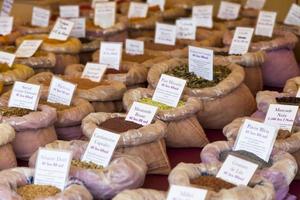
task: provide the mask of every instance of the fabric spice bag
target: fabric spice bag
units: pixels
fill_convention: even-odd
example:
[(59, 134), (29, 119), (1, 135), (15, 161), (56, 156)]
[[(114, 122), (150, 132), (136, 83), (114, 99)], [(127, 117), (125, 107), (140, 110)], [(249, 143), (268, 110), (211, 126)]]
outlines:
[[(228, 64), (223, 62), (222, 59), (216, 58), (214, 61), (214, 66), (224, 66), (232, 72), (228, 76), (213, 87), (197, 88), (190, 88), (186, 86), (184, 90), (184, 94), (191, 97), (195, 97), (203, 102), (203, 109), (198, 112), (197, 116), (200, 123), (204, 128), (213, 129), (220, 129), (237, 117), (250, 115), (255, 110), (255, 100), (248, 87), (244, 83), (245, 73), (242, 67), (233, 63)], [(150, 69), (148, 75), (148, 82), (151, 88), (155, 88), (160, 78), (161, 74), (166, 73), (170, 70), (180, 67), (188, 65), (188, 59), (173, 58), (157, 64)]]
[[(168, 147), (174, 147), (178, 148), (183, 147), (203, 147), (209, 142), (202, 127), (198, 122), (195, 114), (201, 110), (202, 110), (202, 103), (196, 99), (187, 97), (181, 97), (184, 104), (176, 108), (172, 108), (165, 110), (158, 110), (156, 114), (156, 118), (161, 120), (167, 123), (167, 131), (165, 139)], [(138, 102), (145, 98), (152, 98), (155, 90), (143, 88), (138, 88), (127, 91), (124, 95), (123, 99), (123, 103), (125, 110), (129, 111), (132, 104), (136, 101)]]
[[(168, 174), (171, 168), (167, 154), (165, 144), (163, 140), (167, 129), (166, 124), (159, 120), (155, 120), (152, 124), (136, 129), (129, 130), (118, 134), (120, 134), (120, 138), (119, 142), (117, 146), (117, 151), (128, 155), (137, 156), (143, 159), (147, 163), (148, 169), (148, 174)], [(99, 128), (103, 122), (107, 121), (107, 120), (119, 117), (125, 118), (127, 114), (117, 113), (107, 113), (100, 112), (89, 114), (82, 122), (82, 129), (84, 134), (87, 138), (91, 138), (96, 128)]]
[(15, 42), (17, 38), (21, 36), (21, 33), (18, 31), (13, 31), (9, 34), (5, 35), (1, 35), (0, 38), (0, 43), (1, 47), (3, 45), (13, 45)]
[(113, 198), (113, 200), (166, 200), (167, 198), (167, 193), (163, 191), (161, 191), (150, 189), (135, 189), (133, 190), (125, 190), (120, 193)]
[[(276, 194), (276, 200), (284, 199), (288, 197), (292, 199), (295, 199), (291, 196), (289, 197), (288, 193), (289, 189), (289, 185), (293, 180), (297, 172), (298, 168), (297, 164), (293, 156), (286, 152), (277, 150), (273, 150), (270, 157), (271, 162), (270, 167), (266, 166), (263, 166), (262, 169), (257, 169), (256, 173), (270, 181), (274, 186)], [(234, 143), (225, 141), (218, 141), (213, 143), (209, 144), (202, 150), (201, 155), (201, 159), (203, 163), (210, 164), (221, 164), (224, 162), (220, 160), (221, 156), (220, 156), (222, 152), (227, 151), (233, 150)], [(249, 159), (247, 157), (243, 159)]]
[[(26, 185), (33, 184), (34, 174), (34, 169), (30, 168), (11, 168), (13, 169), (4, 170), (0, 172), (0, 200), (7, 200), (9, 199), (20, 200), (24, 199), (19, 195), (18, 195), (16, 191), (18, 187), (21, 187)], [(93, 198), (89, 191), (86, 188), (81, 181), (70, 178), (66, 185), (67, 185), (63, 191), (55, 195), (50, 197), (46, 197), (38, 198), (40, 200), (92, 200)]]
[[(87, 188), (91, 193), (95, 199), (110, 199), (118, 193), (125, 189), (132, 189), (140, 187), (143, 184), (147, 169), (146, 163), (141, 159), (139, 157), (121, 154), (122, 153), (115, 152), (111, 160), (109, 165), (103, 169), (85, 169), (73, 166), (71, 166), (70, 173), (70, 177), (74, 177), (82, 181)], [(56, 141), (50, 144), (46, 145), (45, 149), (50, 149), (71, 151), (73, 154), (73, 160), (81, 160), (89, 142), (84, 141), (75, 140), (70, 142), (62, 141)], [(36, 162), (37, 152), (30, 158), (29, 166), (34, 167)]]
[(0, 126), (1, 137), (0, 138), (0, 170), (12, 168), (17, 166), (17, 163), (15, 154), (13, 150), (12, 143), (11, 145), (12, 142), (15, 138), (15, 131), (13, 128), (13, 127), (6, 123), (1, 123)]

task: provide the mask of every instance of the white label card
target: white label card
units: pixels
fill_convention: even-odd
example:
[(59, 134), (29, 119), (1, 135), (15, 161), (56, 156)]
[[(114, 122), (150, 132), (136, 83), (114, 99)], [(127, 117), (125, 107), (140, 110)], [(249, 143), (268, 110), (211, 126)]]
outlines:
[(74, 24), (73, 28), (70, 34), (70, 36), (72, 36), (78, 38), (85, 38), (86, 36), (86, 19), (84, 18), (69, 18), (71, 19), (67, 19), (73, 22)]
[(266, 0), (247, 0), (246, 4), (245, 5), (246, 10), (248, 8), (250, 8), (260, 10), (264, 7)]
[(270, 37), (272, 37), (273, 33), (273, 31), (276, 20), (277, 13), (275, 12), (264, 11), (260, 11), (257, 22), (255, 31), (255, 35), (265, 36)]
[(3, 2), (1, 12), (1, 16), (10, 16), (14, 1), (15, 0), (3, 0)]
[(131, 2), (130, 3), (128, 14), (128, 18), (145, 18), (147, 16), (148, 10), (148, 5), (147, 3)]
[(91, 139), (83, 156), (82, 161), (91, 162), (101, 166), (106, 167), (108, 166), (119, 140), (120, 136), (121, 135), (117, 134), (101, 129), (96, 128)]
[(258, 165), (254, 163), (248, 161), (231, 155), (228, 155), (228, 156), (224, 162), (218, 173), (216, 177), (220, 178), (226, 181), (235, 185), (242, 185), (247, 186), (248, 184), (255, 172), (258, 167)]
[(13, 24), (13, 17), (0, 17), (0, 35), (7, 35), (11, 33), (12, 32)]
[(175, 45), (176, 41), (176, 26), (174, 25), (165, 24), (161, 23), (156, 23), (155, 38), (155, 43), (160, 44), (171, 45)]
[(37, 7), (33, 7), (33, 11), (32, 15), (31, 24), (32, 26), (47, 27), (48, 27), (50, 18), (51, 16), (51, 12), (49, 10)]
[(77, 85), (63, 80), (57, 77), (53, 76), (50, 86), (49, 91), (48, 97), (47, 101), (53, 103), (57, 103), (69, 106), (71, 103), (74, 93), (76, 89)]
[(183, 91), (186, 84), (186, 80), (185, 80), (171, 76), (164, 74), (162, 74), (155, 90), (152, 100), (155, 101), (165, 104), (172, 107), (177, 107), (179, 101), (181, 97)]
[(194, 18), (184, 18), (176, 20), (176, 38), (180, 39), (184, 39), (195, 40), (196, 38), (196, 25), (194, 20), (192, 19)]
[(206, 5), (204, 6), (194, 6), (192, 10), (192, 16), (194, 19), (197, 27), (213, 28), (213, 5)]
[(27, 58), (33, 56), (36, 52), (42, 43), (44, 41), (40, 40), (24, 40), (18, 48), (15, 54), (16, 54), (16, 58), (17, 57)]
[(189, 72), (193, 72), (194, 73), (198, 76), (203, 78), (207, 80), (213, 80), (213, 62), (214, 54), (213, 50), (206, 49), (202, 48), (195, 47), (193, 46), (189, 46), (189, 56), (188, 60)]
[(131, 39), (126, 39), (125, 45), (126, 47), (126, 52), (127, 54), (138, 55), (143, 55), (144, 53), (144, 41), (137, 40)]
[(150, 7), (159, 6), (161, 11), (163, 11), (165, 6), (165, 0), (147, 0), (147, 2)]
[(38, 152), (37, 160), (35, 170), (34, 184), (43, 185), (51, 185), (56, 187), (62, 190), (63, 191), (68, 180), (70, 168), (72, 157), (72, 152), (64, 151), (52, 150), (41, 148), (40, 148)]
[(285, 24), (290, 25), (300, 26), (300, 6), (294, 3), (291, 7), (284, 21)]
[(233, 20), (238, 18), (241, 5), (236, 3), (227, 2), (225, 1), (221, 1), (221, 2), (218, 14), (218, 18), (228, 20)]
[(94, 24), (99, 26), (102, 28), (108, 28), (114, 25), (115, 24), (116, 16), (116, 2), (106, 2), (102, 3), (97, 3), (95, 8), (94, 23)]
[(288, 105), (274, 104), (270, 104), (264, 123), (267, 124), (275, 126), (277, 126), (281, 129), (292, 131), (293, 126), (295, 118), (297, 114), (299, 108), (298, 106)]
[(92, 8), (96, 8), (95, 7), (97, 3), (107, 2), (110, 0), (93, 0), (92, 3)]
[(167, 200), (205, 200), (207, 194), (207, 190), (202, 189), (198, 188), (189, 187), (183, 186), (171, 185), (170, 189), (168, 193)]
[(87, 63), (82, 74), (81, 78), (88, 79), (95, 82), (100, 82), (107, 68), (107, 65), (100, 64), (96, 63)]
[(114, 42), (101, 42), (100, 49), (100, 56), (99, 60), (101, 64), (102, 64), (108, 65), (108, 68), (119, 70), (122, 57), (122, 48), (123, 44), (122, 43)]
[(296, 97), (298, 97), (299, 99), (300, 95), (300, 89), (299, 87), (296, 95)]
[(40, 85), (31, 84), (17, 81), (14, 84), (9, 100), (8, 107), (14, 107), (28, 109), (32, 110), (36, 110), (37, 108), (40, 96)]
[(229, 54), (241, 55), (247, 53), (250, 45), (254, 30), (253, 28), (237, 27), (230, 47)]
[(152, 121), (155, 115), (158, 108), (158, 107), (153, 106), (137, 102), (133, 102), (133, 103), (127, 115), (125, 120), (127, 121), (131, 121), (144, 126), (147, 125), (151, 124)]
[(80, 15), (80, 10), (78, 5), (68, 5), (64, 6), (60, 6), (59, 8), (60, 12), (60, 17), (63, 18), (78, 18)]
[(244, 150), (255, 154), (259, 157), (267, 162), (269, 161), (269, 158), (273, 148), (273, 146), (277, 136), (278, 130), (276, 127), (265, 124), (258, 122), (246, 119), (244, 123), (240, 129), (237, 139), (234, 146), (234, 150)]
[(72, 21), (59, 18), (56, 22), (49, 36), (49, 39), (53, 39), (60, 40), (64, 41), (67, 40), (73, 28), (74, 24)]
[(10, 68), (13, 64), (16, 56), (17, 55), (9, 53), (1, 51), (0, 52), (0, 63), (5, 63), (9, 65)]

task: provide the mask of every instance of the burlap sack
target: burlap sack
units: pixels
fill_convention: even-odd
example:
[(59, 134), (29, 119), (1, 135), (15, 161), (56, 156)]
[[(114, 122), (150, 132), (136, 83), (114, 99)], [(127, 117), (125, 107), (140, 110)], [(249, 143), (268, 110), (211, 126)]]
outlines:
[[(77, 178), (82, 181), (84, 184), (92, 194), (95, 199), (110, 199), (118, 193), (125, 189), (131, 189), (140, 187), (143, 184), (147, 169), (145, 162), (138, 157), (127, 155), (121, 154), (116, 152), (113, 156), (111, 161), (109, 165), (102, 170), (84, 169), (71, 166), (70, 176)], [(88, 144), (88, 142), (77, 140), (68, 142), (62, 141), (56, 141), (46, 146), (47, 149), (65, 150), (73, 152), (73, 159), (78, 160), (82, 159), (84, 153)], [(37, 154), (36, 152), (30, 159), (29, 166), (35, 166)]]
[[(197, 113), (198, 120), (204, 128), (213, 129), (221, 129), (235, 118), (250, 115), (255, 109), (255, 100), (249, 89), (243, 83), (245, 75), (243, 68), (238, 65), (233, 63), (229, 64), (222, 61), (222, 59), (216, 58), (214, 61), (214, 65), (222, 65), (228, 67), (231, 71), (228, 77), (215, 86), (201, 89), (193, 89), (186, 87), (184, 90), (184, 94), (202, 100), (203, 104), (203, 109)], [(148, 75), (148, 82), (151, 87), (155, 88), (159, 80), (161, 75), (169, 70), (182, 65), (188, 65), (188, 59), (173, 58), (157, 64), (150, 69)]]
[[(295, 160), (292, 155), (286, 152), (277, 150), (274, 149), (271, 154), (270, 158), (272, 161), (272, 166), (269, 168), (264, 168), (260, 170), (258, 169), (255, 173), (265, 178), (271, 182), (274, 186), (276, 194), (276, 199), (285, 199), (288, 193), (289, 189), (289, 185), (293, 180), (297, 172), (298, 168), (297, 164)], [(221, 152), (228, 150), (232, 150), (234, 143), (225, 141), (219, 141), (207, 145), (201, 152), (201, 160), (203, 163), (220, 165), (223, 163), (219, 159)]]
[[(185, 105), (180, 107), (167, 110), (158, 110), (155, 117), (167, 123), (168, 127), (167, 128), (166, 138), (165, 138), (167, 146), (172, 147), (201, 147), (205, 146), (208, 142), (208, 140), (201, 126), (198, 122), (195, 115), (198, 111), (199, 113), (202, 109), (202, 103), (194, 98), (183, 97), (182, 100), (185, 101)], [(138, 88), (136, 89), (128, 90), (124, 95), (123, 99), (123, 103), (125, 110), (129, 111), (131, 106), (133, 102), (141, 100), (143, 98), (150, 98), (154, 95), (154, 90), (143, 88)]]
[(50, 22), (50, 25), (46, 27), (31, 26), (30, 24), (20, 25), (16, 27), (16, 30), (20, 32), (22, 35), (33, 34), (46, 34), (50, 33), (50, 32), (52, 29), (54, 24)]
[(16, 81), (24, 81), (28, 79), (29, 78), (34, 75), (34, 73), (33, 69), (25, 65), (21, 64), (13, 64), (11, 68), (7, 71), (0, 73), (0, 80), (2, 83), (3, 81), (5, 85), (11, 85)]
[(10, 125), (5, 123), (1, 123), (0, 126), (1, 135), (0, 140), (0, 170), (16, 167), (17, 165), (16, 157), (12, 147), (11, 143), (15, 138), (15, 130)]
[[(33, 184), (34, 173), (34, 169), (30, 168), (14, 168), (6, 170), (0, 172), (0, 200), (6, 200), (11, 199), (20, 200), (24, 199), (15, 192), (18, 187), (24, 186), (29, 184)], [(70, 178), (66, 185), (65, 189), (61, 192), (54, 196), (50, 197), (39, 198), (39, 200), (92, 200), (93, 198), (89, 191), (86, 188), (81, 181)]]
[(212, 35), (216, 35), (219, 41), (215, 43), (217, 44), (214, 46), (221, 46), (222, 44), (222, 39), (223, 35), (227, 30), (226, 26), (222, 23), (215, 22), (213, 25), (213, 26), (210, 30), (209, 28), (197, 27), (196, 34), (196, 40), (198, 41), (205, 40), (212, 37)]
[(242, 17), (244, 18), (240, 18), (233, 20), (229, 20), (215, 19), (215, 21), (219, 23), (223, 23), (226, 27), (226, 28), (230, 30), (234, 30), (237, 27), (254, 27), (256, 23), (256, 20), (254, 19), (246, 18)]
[(133, 190), (125, 190), (120, 193), (113, 198), (113, 200), (166, 200), (167, 196), (167, 194), (166, 192), (150, 189), (137, 189)]
[(258, 16), (260, 11), (260, 10), (255, 9), (251, 8), (247, 8), (245, 6), (242, 10), (241, 8), (240, 15), (244, 18), (250, 18), (255, 20)]
[[(209, 191), (206, 198), (209, 200), (241, 199), (246, 200), (254, 200), (252, 199), (261, 200), (271, 200), (275, 199), (275, 193), (274, 188), (271, 182), (259, 175), (254, 175), (250, 181), (251, 185), (254, 185), (254, 187), (242, 186), (238, 186), (231, 189), (223, 189), (218, 192)], [(204, 163), (196, 164), (192, 164), (180, 163), (172, 170), (168, 178), (170, 184), (185, 186), (191, 187), (192, 186), (190, 182), (191, 179), (197, 178), (202, 175), (204, 176), (211, 175), (216, 176), (220, 168), (220, 165), (212, 164), (202, 164)]]
[[(147, 163), (148, 169), (148, 173), (155, 174), (168, 174), (170, 170), (170, 164), (166, 152), (166, 148), (162, 139), (165, 136), (167, 128), (165, 124), (161, 120), (156, 120), (154, 123), (135, 130), (129, 130), (120, 134), (120, 138), (117, 147), (117, 151), (122, 153), (140, 157)], [(87, 138), (91, 138), (96, 127), (97, 129), (99, 125), (109, 119), (117, 117), (126, 117), (126, 114), (116, 113), (90, 113), (82, 122), (82, 129), (84, 134)]]
[(1, 35), (0, 38), (0, 45), (13, 45), (15, 42), (17, 38), (21, 36), (21, 33), (17, 31), (14, 31), (9, 34), (7, 35)]
[(39, 55), (37, 56), (33, 55), (32, 57), (28, 58), (17, 58), (15, 59), (15, 63), (17, 63), (29, 66), (34, 69), (50, 69), (55, 67), (56, 62), (56, 58), (55, 54), (47, 52), (40, 51), (42, 52), (40, 53), (44, 53), (46, 55)]
[(115, 112), (121, 112), (125, 109), (123, 109), (123, 104), (121, 100), (119, 101), (109, 101), (105, 102), (97, 101), (91, 102), (96, 113), (97, 112), (106, 112), (110, 113)]
[(85, 65), (86, 63), (91, 61), (92, 60), (92, 56), (95, 51), (99, 49), (101, 40), (99, 39), (87, 40), (89, 39), (83, 38), (81, 40), (82, 45), (81, 50), (79, 54), (80, 59), (80, 63)]

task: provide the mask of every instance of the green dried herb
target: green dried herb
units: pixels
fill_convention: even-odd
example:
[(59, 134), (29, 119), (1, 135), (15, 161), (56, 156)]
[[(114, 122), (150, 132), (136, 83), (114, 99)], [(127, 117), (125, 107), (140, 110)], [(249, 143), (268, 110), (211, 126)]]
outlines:
[[(142, 98), (139, 102), (154, 106), (155, 106), (159, 108), (159, 110), (169, 110), (174, 108), (172, 107), (159, 102), (154, 101), (150, 98)], [(176, 106), (179, 107), (184, 106), (185, 103), (183, 101), (179, 101), (178, 105)]]

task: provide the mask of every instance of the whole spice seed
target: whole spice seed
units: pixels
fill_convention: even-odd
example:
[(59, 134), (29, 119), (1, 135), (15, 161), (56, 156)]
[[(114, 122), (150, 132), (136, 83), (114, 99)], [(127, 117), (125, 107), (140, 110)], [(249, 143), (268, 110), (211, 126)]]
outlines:
[[(154, 101), (150, 98), (142, 98), (139, 102), (154, 106), (158, 107), (160, 111), (161, 110), (166, 110), (175, 109), (172, 107), (159, 102)], [(177, 107), (181, 107), (184, 106), (185, 103), (183, 101), (179, 101), (178, 105), (177, 106)]]
[(292, 105), (296, 105), (299, 106), (300, 104), (300, 98), (296, 97), (279, 97), (281, 98), (276, 98), (277, 103), (284, 104)]
[(85, 169), (89, 169), (100, 170), (104, 169), (103, 166), (98, 165), (92, 162), (86, 162), (78, 160), (72, 160), (71, 163), (72, 166), (81, 168)]
[(230, 189), (236, 186), (223, 180), (215, 177), (213, 176), (201, 176), (199, 177), (191, 180), (191, 184), (201, 188), (213, 191), (218, 192), (223, 189)]
[(34, 112), (32, 110), (20, 108), (10, 107), (0, 107), (0, 115), (3, 116), (7, 117), (16, 116), (21, 117), (30, 113), (30, 112)]
[(17, 190), (17, 194), (21, 196), (23, 200), (34, 200), (38, 198), (42, 198), (49, 197), (53, 196), (61, 192), (61, 190), (53, 186), (47, 185), (38, 185), (30, 184), (32, 185), (27, 185), (19, 187)]
[(127, 120), (126, 122), (124, 117), (115, 117), (117, 118), (112, 118), (105, 121), (99, 125), (99, 129), (100, 128), (117, 133), (120, 133), (125, 132), (129, 130), (138, 129), (142, 127), (143, 126), (136, 123), (128, 121)]

